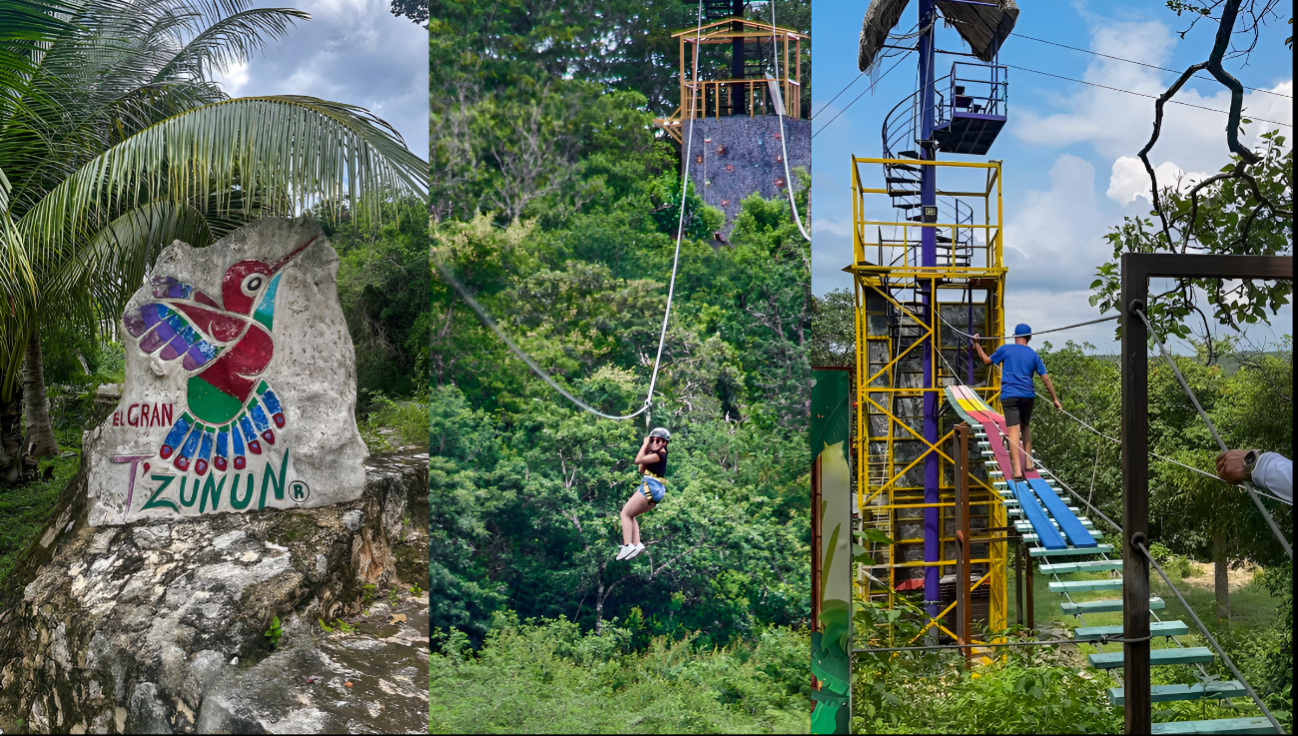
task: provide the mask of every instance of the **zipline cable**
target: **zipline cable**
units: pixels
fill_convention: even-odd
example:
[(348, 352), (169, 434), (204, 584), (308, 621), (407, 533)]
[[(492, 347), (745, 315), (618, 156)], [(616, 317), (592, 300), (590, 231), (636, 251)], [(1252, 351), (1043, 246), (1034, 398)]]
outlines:
[[(1162, 455), (1152, 451), (1146, 451), (1149, 456), (1177, 466), (1218, 482), (1230, 484), (1215, 474)], [(1121, 445), (1121, 440), (1104, 433), (1080, 418), (1064, 409), (1060, 409), (1063, 413), (1096, 435), (1114, 444)], [(1261, 496), (1273, 499), (1292, 507), (1292, 502), (1264, 492), (1254, 487), (1254, 492)], [(1234, 487), (1243, 488), (1240, 484)]]
[[(470, 307), (484, 324), (490, 329), (539, 377), (560, 394), (580, 408), (599, 417), (612, 420), (628, 420), (645, 413), (647, 423), (661, 362), (678, 269), (689, 180), (688, 169), (682, 166), (681, 204), (672, 270), (667, 300), (660, 332), (660, 337), (648, 391), (643, 406), (632, 414), (617, 416), (601, 412), (575, 396), (561, 386), (540, 366), (507, 336), (468, 291), (451, 273), (449, 269), (432, 259), (433, 266)], [(698, 54), (701, 38), (703, 2), (699, 0), (697, 29), (693, 55), (694, 68), (697, 68)], [(691, 94), (690, 113), (690, 127), (686, 142), (685, 162), (689, 160), (695, 116), (695, 95)]]
[[(1012, 33), (1013, 37), (1026, 39), (1104, 58), (1120, 61), (1158, 70), (1177, 74), (1181, 74), (1185, 70), (1176, 70), (1130, 59), (1115, 56), (1052, 41), (1033, 37), (1018, 33)], [(1243, 89), (1291, 99), (1291, 96), (1270, 90), (1245, 86)], [(944, 21), (967, 25), (976, 25), (967, 21), (952, 18), (944, 17)], [(1201, 81), (1215, 81), (1214, 79), (1195, 76), (1191, 78)]]
[(832, 118), (819, 129), (812, 134), (813, 139), (822, 132), (857, 101), (867, 93), (873, 90), (888, 74), (905, 60), (906, 56), (902, 54), (895, 63), (876, 79), (872, 81), (871, 85), (843, 108)]
[(497, 335), (511, 350), (519, 358), (538, 376), (564, 397), (582, 409), (605, 419), (618, 420), (631, 419), (648, 410), (650, 401), (646, 399), (645, 405), (632, 414), (621, 416), (609, 415), (596, 409), (570, 393), (559, 384), (503, 332), (460, 282), (443, 266), (434, 259), (433, 266), (477, 315), (481, 321)]
[[(1183, 70), (1177, 70), (1161, 67), (1155, 65), (1124, 58), (1101, 53), (1094, 51), (1047, 40), (1032, 37), (1021, 34), (1012, 34), (1016, 37), (1056, 46), (1109, 59), (1120, 61), (1163, 71), (1179, 74), (1183, 73)], [(1292, 100), (1292, 96), (1270, 90), (1245, 86), (1244, 89), (1268, 94)], [(1202, 81), (1216, 81), (1211, 78), (1198, 77), (1197, 75), (1191, 78)]]
[[(800, 233), (805, 240), (810, 242), (811, 238), (804, 226), (801, 219), (794, 199), (793, 188), (793, 181), (790, 174), (784, 123), (784, 101), (782, 93), (776, 103), (776, 110), (779, 121), (782, 158), (786, 175), (785, 180), (785, 187), (795, 222)], [(777, 92), (780, 86), (778, 42), (776, 33), (775, 2), (771, 0), (769, 4), (771, 13), (772, 33), (772, 58), (775, 74)], [(801, 105), (800, 97), (797, 104)], [(690, 160), (687, 153), (686, 161)]]
[[(1091, 86), (1157, 100), (1159, 96), (1147, 94), (1073, 78), (1009, 64), (1002, 65), (1010, 68)], [(1168, 103), (1190, 107), (1223, 114), (1229, 114), (1229, 111), (1197, 105), (1170, 99)], [(1288, 127), (1292, 127), (1291, 123), (1268, 120), (1249, 116), (1248, 119), (1254, 122), (1261, 122)]]
[[(1171, 367), (1183, 391), (1187, 394), (1200, 417), (1206, 424), (1213, 438), (1223, 453), (1228, 452), (1229, 449), (1220, 436), (1210, 418), (1201, 406), (1196, 396), (1185, 379), (1176, 363), (1167, 350), (1161, 337), (1141, 309), (1134, 309), (1135, 313), (1144, 323), (1149, 333), (1154, 336), (1163, 357)], [(1268, 525), (1288, 556), (1292, 560), (1292, 548), (1274, 521), (1270, 513), (1258, 498), (1251, 481), (1246, 481), (1243, 486), (1263, 516)]]
[[(1104, 317), (1084, 322), (1043, 330), (1038, 330), (1020, 335), (1008, 335), (1000, 337), (994, 336), (978, 336), (979, 341), (1011, 340), (1018, 337), (1023, 337), (1031, 335), (1038, 335), (1068, 330), (1079, 327), (1111, 321), (1118, 319), (1118, 315)], [(939, 312), (938, 317), (951, 330), (964, 337), (974, 340), (974, 335), (961, 330), (945, 320)]]

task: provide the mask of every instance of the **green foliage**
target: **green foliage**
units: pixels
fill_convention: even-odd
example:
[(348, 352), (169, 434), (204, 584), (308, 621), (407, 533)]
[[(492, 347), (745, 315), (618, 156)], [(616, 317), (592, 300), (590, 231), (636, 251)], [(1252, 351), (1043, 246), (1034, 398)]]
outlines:
[(273, 649), (277, 647), (279, 641), (283, 633), (280, 620), (276, 614), (273, 618), (267, 631), (264, 632), (264, 635), (268, 641), (269, 646)]
[(813, 306), (814, 313), (809, 360), (812, 366), (851, 366), (855, 364), (855, 306), (853, 293), (847, 289), (837, 289), (814, 299)]
[(474, 653), (462, 632), (434, 630), (430, 670), (430, 733), (807, 733), (809, 685), (805, 661), (809, 644), (806, 632), (773, 627), (757, 631), (745, 642), (718, 648), (699, 648), (691, 635), (679, 641), (660, 636), (640, 639), (643, 621), (634, 617), (608, 625), (598, 636), (563, 618), (522, 622), (511, 611), (497, 613), (482, 648)]
[[(626, 197), (675, 164), (679, 147), (651, 124), (653, 119), (669, 116), (679, 104), (679, 41), (670, 34), (696, 25), (696, 7), (675, 2), (585, 1), (558, 4), (520, 0), (511, 3), (441, 2), (433, 4), (430, 22), (430, 112), (431, 214), (435, 220), (470, 218), (477, 211), (495, 211), (504, 222), (517, 217), (569, 216), (602, 201)], [(776, 0), (778, 25), (810, 33), (810, 0)], [(802, 41), (802, 109), (810, 110), (810, 41)], [(729, 47), (719, 47), (712, 67), (702, 69), (713, 78), (728, 77)], [(747, 10), (751, 18), (770, 17), (766, 6)], [(640, 167), (646, 157), (652, 164), (647, 172)]]
[[(1257, 186), (1242, 178), (1228, 177), (1206, 185), (1200, 192), (1164, 181), (1160, 199), (1167, 214), (1171, 241), (1151, 212), (1149, 218), (1127, 217), (1106, 236), (1113, 249), (1113, 260), (1098, 266), (1089, 303), (1103, 311), (1126, 311), (1120, 308), (1119, 260), (1123, 253), (1192, 252), (1226, 255), (1292, 255), (1293, 227), (1292, 209), (1293, 153), (1278, 131), (1263, 133), (1256, 153), (1262, 160), (1246, 169)], [(1201, 339), (1209, 339), (1212, 332), (1208, 317), (1196, 303), (1198, 290), (1206, 294), (1216, 322), (1233, 327), (1270, 321), (1268, 317), (1291, 299), (1292, 281), (1244, 281), (1229, 290), (1222, 279), (1182, 279), (1180, 285), (1162, 294), (1150, 295), (1145, 311), (1158, 334), (1191, 337), (1191, 324), (1202, 325)], [(1238, 155), (1220, 173), (1231, 174), (1245, 166)], [(1186, 3), (1176, 3), (1178, 12), (1196, 7)]]
[(355, 221), (345, 213), (340, 217), (321, 207), (321, 225), (339, 256), (337, 283), (338, 295), (356, 351), (358, 391), (381, 392), (388, 396), (407, 397), (418, 393), (428, 369), (427, 352), (431, 321), (429, 285), (426, 278), (427, 256), (426, 203), (412, 196), (385, 204), (385, 220), (381, 227)]
[[(632, 565), (611, 560), (620, 536), (617, 514), (638, 482), (632, 461), (642, 435), (636, 423), (602, 421), (569, 405), (521, 364), (440, 279), (434, 278), (430, 405), (430, 610), (435, 628), (465, 628), (475, 643), (482, 641), (491, 611), (508, 607), (527, 617), (566, 618), (594, 628), (639, 606), (649, 635), (697, 632), (702, 645), (724, 644), (768, 624), (799, 625), (809, 609), (808, 573), (806, 427), (809, 251), (792, 221), (787, 200), (745, 199), (726, 248), (709, 245), (717, 214), (702, 208), (685, 235), (652, 418), (674, 432), (668, 501), (640, 521), (650, 549)], [(450, 268), (520, 346), (559, 382), (604, 412), (622, 414), (641, 406), (655, 355), (672, 264), (676, 213), (665, 232), (657, 214), (670, 214), (674, 165), (649, 132), (650, 118), (633, 92), (584, 98), (586, 91), (555, 80), (535, 89), (538, 114), (595, 115), (618, 122), (575, 135), (565, 183), (511, 213), (510, 182), (480, 181), (489, 210), (432, 223), (434, 259)], [(507, 133), (526, 109), (499, 104), (489, 110)], [(543, 98), (573, 94), (584, 109), (572, 112)]]
[[(861, 653), (853, 658), (853, 733), (1114, 733), (1121, 729), (1121, 710), (1110, 706), (1106, 689), (1112, 685), (1107, 675), (1078, 668), (1067, 651), (1053, 647), (1014, 647), (996, 650), (1000, 658), (987, 665), (964, 669), (964, 656), (953, 650)], [(858, 603), (855, 626), (862, 646), (894, 646), (871, 638), (871, 632), (892, 631), (899, 647), (919, 634), (922, 611), (906, 604), (890, 611), (873, 602)]]
[(1174, 582), (1190, 576), (1194, 573), (1194, 567), (1191, 561), (1185, 556), (1173, 552), (1161, 543), (1155, 542), (1148, 547), (1150, 553)]
[(379, 391), (367, 392), (362, 390), (362, 397), (368, 409), (358, 424), (358, 429), (371, 452), (395, 451), (403, 447), (421, 446), (427, 441), (428, 413), (428, 403), (419, 397), (408, 400), (392, 400)]

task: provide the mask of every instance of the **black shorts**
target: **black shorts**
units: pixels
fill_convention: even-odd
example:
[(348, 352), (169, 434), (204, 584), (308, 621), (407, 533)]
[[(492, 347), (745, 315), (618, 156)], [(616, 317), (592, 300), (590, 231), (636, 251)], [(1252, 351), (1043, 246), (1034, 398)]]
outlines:
[(1013, 427), (1021, 424), (1025, 427), (1030, 425), (1035, 399), (1029, 398), (1016, 397), (1002, 399), (1002, 403), (1007, 427)]

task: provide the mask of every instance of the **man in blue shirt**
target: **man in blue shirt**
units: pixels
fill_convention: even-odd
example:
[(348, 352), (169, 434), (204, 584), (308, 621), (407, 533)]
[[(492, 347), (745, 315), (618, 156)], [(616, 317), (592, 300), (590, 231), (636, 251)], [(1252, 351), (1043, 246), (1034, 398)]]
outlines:
[(1035, 399), (1033, 373), (1040, 375), (1051, 396), (1051, 400), (1058, 410), (1062, 407), (1045, 366), (1036, 352), (1028, 346), (1032, 330), (1027, 324), (1018, 324), (1015, 329), (1014, 344), (1002, 345), (989, 356), (983, 351), (978, 334), (973, 335), (973, 345), (985, 365), (998, 364), (1002, 369), (1002, 384), (1001, 397), (1010, 443), (1010, 454), (1014, 480), (1022, 480), (1026, 469), (1032, 469), (1030, 422)]

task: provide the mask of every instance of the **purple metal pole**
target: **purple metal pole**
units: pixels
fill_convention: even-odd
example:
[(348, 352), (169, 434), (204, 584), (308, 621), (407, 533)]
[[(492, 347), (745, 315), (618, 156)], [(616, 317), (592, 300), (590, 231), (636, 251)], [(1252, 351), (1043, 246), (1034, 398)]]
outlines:
[[(926, 30), (920, 35), (918, 49), (921, 116), (920, 157), (926, 160), (936, 159), (936, 151), (931, 141), (934, 124), (935, 76), (935, 34), (936, 0), (919, 0), (919, 27)], [(937, 562), (941, 555), (940, 508), (930, 507), (924, 510), (925, 562)], [(921, 166), (921, 206), (922, 222), (937, 222), (936, 173), (933, 166)], [(937, 453), (930, 451), (924, 461), (925, 504), (939, 503), (939, 467)], [(937, 441), (937, 396), (932, 390), (926, 390), (923, 395), (923, 437), (934, 446)], [(931, 602), (926, 609), (930, 618), (938, 614), (940, 567), (928, 565), (925, 569), (925, 599)], [(920, 267), (931, 268), (936, 267), (936, 228), (926, 227), (921, 229)], [(923, 349), (923, 385), (925, 389), (934, 389), (935, 380), (932, 350), (936, 346), (931, 344)], [(922, 299), (925, 306), (925, 315), (932, 325), (937, 304), (931, 281), (923, 287)]]

